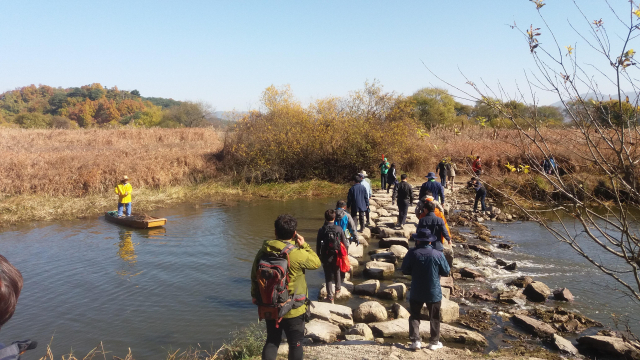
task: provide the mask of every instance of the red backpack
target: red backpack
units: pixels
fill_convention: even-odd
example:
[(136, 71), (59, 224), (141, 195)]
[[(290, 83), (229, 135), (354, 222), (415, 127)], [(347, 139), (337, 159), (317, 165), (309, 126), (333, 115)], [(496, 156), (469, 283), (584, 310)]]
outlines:
[(296, 308), (304, 304), (306, 296), (298, 300), (299, 296), (293, 297), (289, 295), (289, 253), (296, 247), (292, 244), (287, 244), (280, 253), (265, 253), (259, 261), (256, 273), (259, 292), (259, 297), (257, 301), (259, 315), (259, 319), (276, 320), (278, 325), (284, 315), (288, 313), (291, 309)]

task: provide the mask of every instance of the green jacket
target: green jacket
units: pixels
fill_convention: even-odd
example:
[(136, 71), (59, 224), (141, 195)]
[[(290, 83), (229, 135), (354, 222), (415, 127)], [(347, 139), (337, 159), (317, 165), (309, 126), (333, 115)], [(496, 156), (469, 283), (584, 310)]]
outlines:
[(389, 169), (390, 169), (390, 165), (389, 162), (385, 161), (380, 164), (381, 173), (382, 175), (386, 175), (387, 174)]
[[(292, 297), (295, 294), (305, 294), (308, 299), (308, 290), (305, 275), (305, 269), (314, 270), (319, 268), (321, 264), (320, 260), (317, 255), (306, 242), (301, 248), (296, 248), (289, 253), (289, 292)], [(263, 254), (267, 252), (278, 253), (289, 243), (296, 244), (292, 241), (268, 240), (263, 243), (262, 247), (258, 252), (253, 263), (251, 275), (251, 294), (252, 298), (257, 299), (259, 295), (256, 272), (258, 263)], [(300, 316), (306, 312), (307, 305), (306, 304), (298, 308), (293, 309), (283, 317), (285, 318), (292, 318)]]

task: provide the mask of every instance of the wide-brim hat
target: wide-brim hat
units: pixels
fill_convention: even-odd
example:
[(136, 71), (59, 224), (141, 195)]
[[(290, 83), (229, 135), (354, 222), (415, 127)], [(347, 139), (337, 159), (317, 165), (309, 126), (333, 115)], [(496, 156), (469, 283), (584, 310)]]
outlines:
[(367, 177), (368, 175), (366, 171), (364, 169), (360, 174), (363, 178)]
[(435, 179), (436, 177), (435, 173), (431, 172), (429, 172), (425, 177), (429, 179)]
[(412, 236), (415, 241), (419, 241), (432, 242), (437, 241), (437, 239), (435, 235), (427, 228), (423, 228), (421, 229), (420, 229), (414, 234)]
[(129, 180), (129, 177), (126, 175), (125, 174), (122, 178), (122, 180)]

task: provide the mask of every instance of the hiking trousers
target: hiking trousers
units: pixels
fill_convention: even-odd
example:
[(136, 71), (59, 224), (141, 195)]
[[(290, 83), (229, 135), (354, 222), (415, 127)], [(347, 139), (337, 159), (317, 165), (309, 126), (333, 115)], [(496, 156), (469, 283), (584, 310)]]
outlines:
[(477, 209), (477, 207), (479, 200), (481, 203), (481, 211), (486, 211), (485, 201), (486, 197), (486, 190), (484, 189), (482, 189), (476, 192), (476, 193), (474, 205), (474, 211), (478, 210)]
[[(351, 206), (351, 215), (354, 220), (354, 222), (357, 217), (360, 227), (360, 231), (364, 231), (363, 230), (365, 226), (364, 220), (365, 216), (365, 211), (361, 211), (357, 210), (357, 208), (355, 204)], [(357, 240), (357, 234), (351, 234), (355, 236)]]
[(441, 301), (433, 303), (428, 303), (417, 301), (410, 301), (410, 308), (409, 327), (410, 339), (413, 341), (421, 341), (420, 329), (420, 317), (423, 306), (425, 303), (429, 311), (430, 333), (430, 344), (437, 344), (440, 339), (440, 317)]
[(387, 179), (387, 174), (381, 174), (381, 186), (382, 190), (384, 190), (386, 189)]
[(402, 200), (398, 201), (398, 209), (399, 213), (398, 218), (398, 224), (402, 226), (404, 226), (405, 225), (408, 212), (408, 207), (409, 209), (410, 204), (409, 200)]
[[(323, 268), (324, 272), (327, 295), (329, 300), (335, 299), (335, 293), (341, 290), (341, 272), (339, 266), (333, 261), (323, 263)], [(334, 290), (334, 283), (335, 285), (335, 292)]]
[(265, 346), (263, 347), (262, 356), (262, 360), (276, 360), (278, 349), (282, 341), (282, 331), (285, 333), (289, 347), (288, 358), (290, 360), (303, 360), (303, 353), (302, 340), (304, 339), (305, 327), (304, 314), (294, 318), (283, 318), (277, 328), (275, 320), (266, 320), (267, 337)]
[(445, 173), (441, 173), (440, 176), (440, 182), (444, 188), (447, 188), (447, 177)]

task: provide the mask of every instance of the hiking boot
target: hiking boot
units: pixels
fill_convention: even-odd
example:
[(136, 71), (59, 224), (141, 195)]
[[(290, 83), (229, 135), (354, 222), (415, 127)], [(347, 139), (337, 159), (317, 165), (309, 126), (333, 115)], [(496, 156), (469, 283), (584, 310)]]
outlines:
[(441, 342), (437, 342), (437, 343), (429, 345), (429, 350), (435, 351), (436, 350), (443, 348), (443, 344)]
[(411, 345), (410, 344), (410, 349), (414, 351), (417, 351), (421, 349), (422, 347), (421, 341), (413, 341)]

